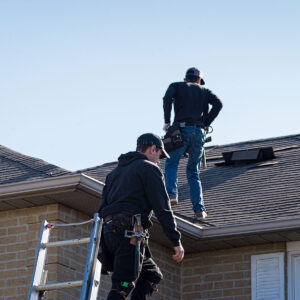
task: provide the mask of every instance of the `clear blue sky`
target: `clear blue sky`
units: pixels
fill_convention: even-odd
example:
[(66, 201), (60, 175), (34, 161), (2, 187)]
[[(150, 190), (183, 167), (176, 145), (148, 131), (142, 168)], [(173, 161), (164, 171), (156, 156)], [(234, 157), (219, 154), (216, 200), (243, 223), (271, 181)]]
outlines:
[(0, 144), (25, 154), (40, 158), (69, 170), (76, 170), (91, 167), (116, 160), (120, 154), (134, 149), (137, 136), (146, 132), (154, 132), (162, 136), (163, 117), (162, 98), (170, 82), (182, 80), (188, 67), (195, 66), (202, 70), (207, 87), (217, 94), (225, 106), (214, 123), (213, 144), (224, 144), (300, 133), (300, 1), (255, 0), (249, 1), (229, 1), (127, 0), (105, 1), (48, 0), (40, 1), (22, 0), (4, 1), (0, 2), (0, 98), (1, 104), (0, 133)]

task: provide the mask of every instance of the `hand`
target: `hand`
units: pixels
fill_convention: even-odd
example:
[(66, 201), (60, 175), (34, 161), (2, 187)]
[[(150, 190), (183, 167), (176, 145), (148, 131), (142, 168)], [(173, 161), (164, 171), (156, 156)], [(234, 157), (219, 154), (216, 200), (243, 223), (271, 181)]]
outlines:
[(182, 261), (184, 257), (184, 249), (181, 244), (178, 246), (174, 247), (175, 254), (171, 257), (173, 257), (173, 261), (174, 260), (178, 263)]
[(166, 133), (169, 127), (170, 127), (170, 123), (165, 123), (163, 127), (163, 129)]

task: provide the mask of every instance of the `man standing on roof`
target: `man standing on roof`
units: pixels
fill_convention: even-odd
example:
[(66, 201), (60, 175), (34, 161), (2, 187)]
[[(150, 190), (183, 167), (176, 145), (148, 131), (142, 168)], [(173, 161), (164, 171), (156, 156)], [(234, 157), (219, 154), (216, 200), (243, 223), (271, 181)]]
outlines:
[[(222, 103), (219, 98), (208, 89), (203, 87), (205, 83), (199, 70), (193, 67), (187, 70), (184, 82), (177, 82), (170, 84), (163, 99), (164, 117), (165, 124), (163, 128), (166, 132), (170, 125), (170, 118), (173, 103), (175, 115), (173, 124), (178, 124), (179, 126), (184, 146), (170, 153), (170, 158), (166, 160), (165, 169), (165, 178), (167, 191), (172, 205), (178, 204), (177, 172), (179, 161), (182, 156), (185, 152), (189, 152), (189, 157), (186, 171), (190, 189), (190, 196), (195, 214), (195, 217), (200, 220), (207, 216), (202, 193), (202, 188), (199, 175), (200, 173), (200, 164), (203, 151), (205, 134), (208, 128), (219, 113), (222, 108)], [(211, 109), (208, 108), (211, 104)]]
[[(139, 300), (146, 299), (146, 296), (157, 290), (157, 285), (162, 278), (162, 274), (152, 258), (147, 243), (147, 237), (140, 239), (141, 243), (139, 248), (137, 238), (128, 238), (124, 236), (124, 232), (138, 233), (147, 234), (147, 230), (152, 224), (150, 220), (153, 210), (166, 235), (173, 244), (174, 252), (173, 258), (177, 263), (183, 260), (184, 250), (181, 244), (180, 236), (173, 213), (170, 207), (168, 195), (165, 187), (163, 174), (157, 164), (162, 156), (168, 156), (161, 139), (156, 135), (149, 132), (138, 137), (136, 151), (120, 155), (118, 165), (107, 177), (99, 209), (100, 216), (104, 219), (103, 231), (98, 258), (102, 263), (103, 271), (112, 271), (112, 288), (108, 295), (108, 300), (124, 300), (132, 290), (131, 300)], [(133, 216), (141, 216), (141, 227), (137, 223), (132, 224)]]

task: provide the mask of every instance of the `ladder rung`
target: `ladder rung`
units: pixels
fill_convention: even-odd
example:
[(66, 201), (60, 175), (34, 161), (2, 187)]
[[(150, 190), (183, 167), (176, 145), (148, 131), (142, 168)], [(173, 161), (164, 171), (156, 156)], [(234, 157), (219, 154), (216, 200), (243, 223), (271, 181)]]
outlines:
[(36, 286), (33, 288), (37, 291), (44, 291), (55, 290), (67, 288), (73, 288), (82, 286), (83, 282), (82, 280), (80, 281), (75, 281), (65, 282), (49, 284), (42, 285)]
[(82, 238), (70, 240), (60, 241), (55, 242), (43, 243), (41, 244), (42, 248), (58, 247), (59, 246), (73, 245), (89, 243), (90, 242), (90, 238), (88, 237), (86, 238)]

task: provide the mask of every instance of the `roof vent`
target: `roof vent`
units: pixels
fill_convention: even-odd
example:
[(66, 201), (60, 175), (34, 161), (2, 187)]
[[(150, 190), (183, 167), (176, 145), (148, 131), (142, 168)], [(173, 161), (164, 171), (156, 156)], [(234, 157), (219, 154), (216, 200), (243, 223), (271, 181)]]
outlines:
[(227, 152), (223, 152), (222, 154), (225, 161), (225, 162), (220, 163), (216, 163), (216, 165), (237, 165), (254, 163), (262, 161), (270, 160), (275, 158), (274, 152), (272, 147), (262, 147), (264, 148), (259, 148), (243, 150)]

